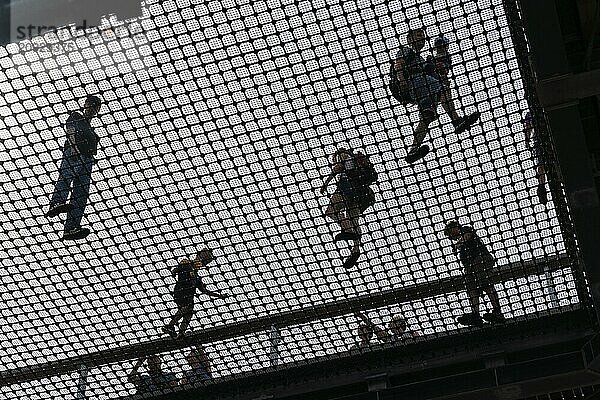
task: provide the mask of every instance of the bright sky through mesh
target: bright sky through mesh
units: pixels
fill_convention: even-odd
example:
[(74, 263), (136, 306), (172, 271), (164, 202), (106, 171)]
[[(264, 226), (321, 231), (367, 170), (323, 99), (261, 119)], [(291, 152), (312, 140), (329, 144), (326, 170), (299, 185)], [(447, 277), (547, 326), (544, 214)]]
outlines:
[[(498, 265), (562, 254), (565, 249), (553, 204), (538, 205), (535, 174), (521, 123), (527, 104), (501, 0), (357, 2), (306, 1), (177, 1), (147, 1), (143, 18), (130, 22), (131, 35), (77, 37), (76, 48), (66, 52), (22, 51), (16, 43), (0, 49), (0, 179), (1, 339), (0, 369), (10, 369), (162, 337), (161, 327), (173, 312), (171, 267), (204, 246), (211, 248), (218, 259), (202, 276), (210, 288), (232, 294), (226, 301), (200, 296), (191, 328), (195, 330), (324, 303), (460, 274), (460, 264), (442, 230), (452, 218), (473, 226), (498, 260)], [(426, 139), (434, 150), (422, 161), (410, 166), (404, 160), (418, 116), (418, 109), (397, 104), (387, 89), (389, 65), (409, 27), (424, 27), (430, 42), (441, 33), (451, 41), (453, 93), (460, 113), (481, 111), (480, 121), (468, 132), (457, 135), (442, 108)], [(61, 242), (62, 223), (45, 217), (65, 138), (64, 124), (69, 113), (80, 109), (87, 94), (100, 94), (105, 104), (92, 123), (101, 139), (84, 221), (93, 233), (81, 242)], [(340, 268), (350, 248), (332, 242), (338, 228), (322, 215), (329, 199), (318, 191), (330, 169), (330, 157), (340, 145), (368, 153), (378, 173), (375, 204), (363, 217), (363, 256), (352, 270)], [(282, 337), (281, 363), (345, 351), (354, 341), (356, 319), (347, 317), (289, 329)], [(544, 276), (508, 282), (500, 289), (505, 316), (509, 318), (579, 301), (568, 269), (555, 272), (555, 290), (560, 301), (552, 305)], [(454, 315), (467, 305), (464, 292), (398, 305), (369, 315), (386, 323), (391, 315), (404, 314), (411, 330), (435, 336), (456, 329)], [(268, 339), (266, 334), (245, 339), (259, 342), (255, 351), (238, 339), (206, 345), (217, 377), (268, 365)], [(114, 398), (133, 388), (123, 378), (130, 364), (90, 371), (89, 398)], [(29, 389), (29, 398), (75, 398), (76, 375)], [(3, 387), (4, 399), (20, 398), (27, 384)], [(163, 368), (179, 373), (185, 365), (178, 352)]]

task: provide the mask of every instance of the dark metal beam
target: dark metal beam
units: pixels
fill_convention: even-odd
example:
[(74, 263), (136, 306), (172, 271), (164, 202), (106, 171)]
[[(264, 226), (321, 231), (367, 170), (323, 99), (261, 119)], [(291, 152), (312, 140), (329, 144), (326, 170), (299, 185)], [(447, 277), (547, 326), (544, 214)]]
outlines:
[(597, 95), (600, 95), (600, 69), (577, 74), (561, 76), (539, 81), (537, 85), (537, 91), (540, 103), (542, 107), (553, 107), (571, 104), (576, 102), (581, 99)]
[[(304, 400), (362, 399), (368, 392), (370, 379), (375, 375), (385, 375), (387, 389), (378, 390), (379, 399), (442, 399), (446, 396), (461, 394), (454, 399), (505, 399), (518, 384), (525, 393), (544, 393), (545, 386), (562, 390), (573, 387), (574, 383), (593, 384), (600, 381), (600, 375), (585, 368), (594, 362), (592, 351), (582, 352), (593, 334), (586, 311), (569, 311), (533, 320), (486, 328), (474, 332), (470, 329), (462, 329), (446, 337), (436, 338), (413, 344), (374, 346), (371, 351), (359, 354), (355, 351), (341, 353), (332, 358), (325, 357), (276, 368), (219, 378), (206, 387), (155, 397), (154, 400), (252, 400), (261, 399)], [(387, 393), (393, 397), (383, 397)]]
[[(0, 386), (36, 380), (77, 371), (82, 364), (90, 368), (189, 347), (197, 343), (208, 343), (219, 340), (228, 339), (269, 330), (273, 326), (281, 327), (301, 324), (321, 319), (330, 318), (375, 308), (465, 290), (462, 276), (456, 276), (425, 283), (412, 285), (369, 295), (355, 297), (337, 302), (305, 307), (271, 316), (265, 316), (229, 325), (204, 329), (181, 340), (159, 339), (131, 345), (90, 353), (86, 355), (4, 371), (0, 373)], [(496, 268), (490, 279), (493, 283), (499, 283), (533, 275), (542, 275), (549, 271), (556, 271), (572, 266), (566, 256), (559, 256), (510, 264)]]

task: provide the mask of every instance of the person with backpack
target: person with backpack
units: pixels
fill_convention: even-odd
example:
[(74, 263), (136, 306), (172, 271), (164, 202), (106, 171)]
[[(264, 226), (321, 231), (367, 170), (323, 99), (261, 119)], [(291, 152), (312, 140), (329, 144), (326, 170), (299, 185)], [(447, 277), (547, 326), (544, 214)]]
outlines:
[[(481, 326), (484, 320), (493, 324), (502, 323), (505, 319), (501, 311), (501, 306), (498, 293), (489, 279), (496, 261), (472, 227), (460, 225), (457, 221), (451, 221), (445, 227), (444, 234), (455, 243), (454, 247), (458, 252), (459, 258), (464, 267), (463, 274), (464, 281), (472, 311), (457, 318), (457, 322), (462, 325), (470, 325)], [(486, 293), (492, 305), (492, 312), (483, 314), (483, 321), (480, 315), (480, 298)]]
[(425, 31), (420, 28), (410, 30), (407, 34), (407, 45), (400, 47), (395, 59), (391, 62), (389, 88), (394, 98), (404, 105), (417, 104), (419, 111), (420, 119), (414, 132), (412, 145), (405, 159), (408, 163), (412, 163), (424, 157), (430, 150), (429, 146), (422, 144), (427, 133), (429, 125), (434, 121), (437, 115), (437, 107), (441, 99), (444, 109), (448, 111), (457, 134), (464, 132), (472, 126), (479, 118), (480, 114), (476, 112), (465, 117), (461, 117), (453, 111), (454, 107), (452, 100), (449, 96), (443, 96), (443, 86), (436, 74), (434, 62), (425, 61), (420, 54), (426, 42)]
[[(197, 255), (195, 260), (184, 259), (179, 262), (178, 266), (172, 270), (172, 274), (177, 277), (177, 281), (173, 293), (174, 300), (177, 306), (177, 311), (168, 324), (162, 330), (173, 338), (183, 338), (193, 316), (196, 291), (215, 298), (226, 299), (225, 295), (209, 290), (202, 281), (198, 273), (201, 269), (206, 267), (215, 259), (210, 249), (203, 249)], [(175, 325), (181, 320), (178, 335), (175, 330)]]
[(333, 155), (333, 165), (331, 174), (327, 177), (321, 189), (321, 193), (325, 194), (329, 184), (334, 177), (339, 174), (337, 189), (330, 198), (325, 215), (340, 226), (341, 232), (335, 237), (335, 241), (350, 240), (354, 242), (350, 257), (343, 264), (345, 268), (350, 268), (357, 262), (360, 256), (360, 247), (361, 231), (359, 219), (366, 209), (375, 203), (375, 194), (369, 186), (377, 181), (377, 174), (373, 165), (367, 156), (359, 152), (355, 152), (340, 147)]
[[(81, 227), (81, 222), (88, 199), (91, 174), (97, 149), (99, 138), (95, 133), (91, 123), (92, 118), (98, 114), (101, 106), (101, 99), (95, 96), (87, 96), (82, 113), (76, 112), (71, 113), (66, 122), (65, 128), (67, 133), (67, 139), (63, 148), (63, 155), (58, 177), (46, 216), (51, 219), (62, 213), (67, 213), (66, 221), (64, 227), (63, 240), (75, 240), (85, 238), (91, 231), (87, 228)], [(70, 193), (71, 195), (70, 202), (66, 203)]]

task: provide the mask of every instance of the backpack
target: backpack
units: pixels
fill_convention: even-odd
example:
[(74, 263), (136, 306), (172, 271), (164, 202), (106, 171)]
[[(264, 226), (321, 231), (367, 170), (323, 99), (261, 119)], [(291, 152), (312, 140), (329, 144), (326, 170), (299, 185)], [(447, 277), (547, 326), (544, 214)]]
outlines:
[(356, 168), (348, 172), (349, 177), (353, 180), (358, 183), (362, 186), (369, 186), (377, 181), (378, 176), (373, 164), (370, 162), (369, 157), (361, 152), (352, 152)]

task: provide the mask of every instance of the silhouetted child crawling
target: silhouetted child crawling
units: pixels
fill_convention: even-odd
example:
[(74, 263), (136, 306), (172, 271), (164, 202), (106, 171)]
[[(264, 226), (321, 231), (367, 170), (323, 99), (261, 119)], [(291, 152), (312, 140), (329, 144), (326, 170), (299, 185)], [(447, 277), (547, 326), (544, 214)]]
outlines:
[[(172, 272), (174, 276), (177, 276), (177, 282), (174, 289), (173, 296), (178, 308), (176, 313), (168, 324), (162, 330), (173, 338), (180, 338), (184, 337), (194, 312), (194, 303), (196, 291), (197, 290), (212, 297), (223, 299), (227, 297), (219, 293), (208, 290), (198, 274), (199, 270), (214, 261), (214, 257), (212, 253), (209, 249), (205, 249), (199, 252), (195, 260), (184, 259), (180, 261), (178, 266), (174, 268)], [(175, 331), (175, 325), (181, 319), (178, 335)]]

